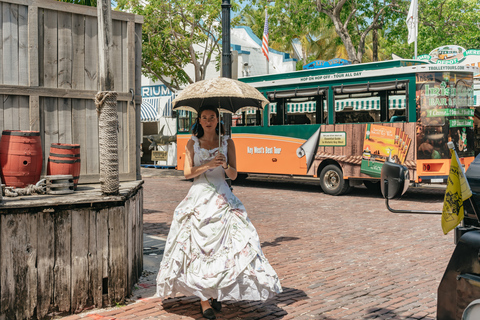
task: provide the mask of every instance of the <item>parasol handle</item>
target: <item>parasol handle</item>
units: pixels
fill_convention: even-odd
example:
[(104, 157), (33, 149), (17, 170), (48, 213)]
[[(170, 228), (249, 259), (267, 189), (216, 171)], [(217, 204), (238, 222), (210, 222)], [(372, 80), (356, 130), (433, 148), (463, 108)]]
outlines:
[(222, 112), (219, 112), (220, 116), (219, 123), (219, 149), (218, 147), (219, 153), (222, 153), (222, 145), (221, 140), (222, 142), (221, 133), (222, 135), (221, 130), (221, 126)]

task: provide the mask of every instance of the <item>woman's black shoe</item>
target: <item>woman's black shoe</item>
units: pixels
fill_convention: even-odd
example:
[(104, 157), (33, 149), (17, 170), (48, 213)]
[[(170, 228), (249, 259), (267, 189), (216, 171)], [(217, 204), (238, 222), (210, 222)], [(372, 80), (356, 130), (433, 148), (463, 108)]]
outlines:
[(204, 317), (208, 319), (216, 319), (216, 316), (213, 309), (211, 308), (209, 308), (204, 311), (201, 305), (200, 304), (202, 314), (203, 316)]
[(221, 311), (222, 307), (222, 306), (221, 302), (218, 302), (217, 299), (212, 299), (211, 304), (212, 307), (217, 311)]

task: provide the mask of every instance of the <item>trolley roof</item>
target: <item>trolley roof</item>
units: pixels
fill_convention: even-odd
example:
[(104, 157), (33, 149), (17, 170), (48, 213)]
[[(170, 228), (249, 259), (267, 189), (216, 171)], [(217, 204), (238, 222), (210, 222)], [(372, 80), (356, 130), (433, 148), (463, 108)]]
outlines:
[(336, 81), (344, 79), (354, 79), (369, 78), (381, 76), (391, 76), (405, 74), (443, 72), (451, 71), (458, 72), (471, 73), (478, 72), (478, 68), (471, 66), (432, 64), (426, 61), (416, 60), (388, 60), (390, 61), (375, 62), (358, 64), (308, 70), (304, 70), (285, 73), (273, 74), (240, 78), (239, 80), (249, 84), (257, 88), (269, 87), (283, 85), (302, 84), (315, 83), (316, 85), (322, 82), (327, 82)]

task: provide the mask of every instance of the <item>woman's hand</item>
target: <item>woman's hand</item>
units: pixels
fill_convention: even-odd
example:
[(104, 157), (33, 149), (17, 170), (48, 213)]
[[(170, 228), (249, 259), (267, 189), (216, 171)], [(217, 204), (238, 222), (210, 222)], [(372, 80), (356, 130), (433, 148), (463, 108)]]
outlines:
[(224, 154), (218, 152), (213, 160), (214, 164), (214, 168), (220, 166), (222, 166), (224, 168), (228, 167), (227, 166), (226, 158)]

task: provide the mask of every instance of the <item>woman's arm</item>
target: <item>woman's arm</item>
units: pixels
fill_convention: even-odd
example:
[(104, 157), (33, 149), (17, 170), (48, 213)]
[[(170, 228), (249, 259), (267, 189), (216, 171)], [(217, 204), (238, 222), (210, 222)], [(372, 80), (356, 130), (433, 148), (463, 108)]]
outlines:
[(234, 143), (232, 139), (230, 139), (226, 142), (228, 142), (228, 146), (227, 153), (228, 163), (224, 162), (222, 164), (226, 174), (231, 180), (235, 180), (237, 176), (236, 163), (236, 154), (235, 147)]
[(223, 164), (218, 158), (214, 158), (208, 162), (199, 166), (193, 166), (194, 162), (194, 140), (189, 140), (186, 147), (186, 155), (184, 167), (184, 175), (186, 179), (191, 179), (196, 177), (207, 171), (207, 170), (215, 168)]

